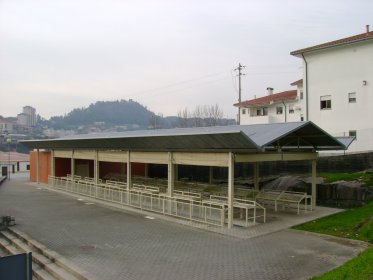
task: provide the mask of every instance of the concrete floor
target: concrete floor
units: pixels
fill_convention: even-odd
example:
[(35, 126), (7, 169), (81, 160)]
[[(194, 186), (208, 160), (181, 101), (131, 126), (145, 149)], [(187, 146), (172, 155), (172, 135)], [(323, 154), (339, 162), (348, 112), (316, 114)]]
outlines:
[(287, 229), (293, 224), (312, 219), (319, 215), (325, 215), (334, 211), (327, 208), (321, 208), (312, 213), (298, 215), (279, 213), (271, 214), (268, 223), (247, 228), (237, 228), (230, 230), (204, 226), (193, 227), (187, 222), (181, 221), (175, 222), (173, 218), (166, 218), (152, 213), (115, 208), (55, 192), (28, 182), (27, 178), (14, 176), (11, 180), (3, 183), (0, 187), (0, 215), (12, 215), (16, 217), (17, 229), (24, 232), (34, 239), (55, 251), (87, 272), (91, 279), (269, 279), (307, 279), (312, 276), (321, 274), (338, 266), (355, 256), (367, 246), (363, 243)]

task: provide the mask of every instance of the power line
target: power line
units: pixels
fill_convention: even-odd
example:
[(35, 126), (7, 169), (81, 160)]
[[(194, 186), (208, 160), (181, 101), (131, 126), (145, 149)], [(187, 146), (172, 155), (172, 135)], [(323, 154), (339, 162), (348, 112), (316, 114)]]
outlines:
[[(129, 97), (132, 96), (136, 96), (144, 94), (151, 92), (162, 90), (170, 88), (179, 86), (180, 85), (191, 83), (197, 81), (214, 77), (219, 76), (223, 74), (227, 74), (227, 71), (223, 71), (225, 72), (222, 72), (211, 74), (204, 76), (192, 79), (184, 80), (170, 84), (158, 87), (151, 89), (135, 92), (125, 96)], [(206, 81), (207, 84), (208, 83), (212, 81), (210, 81)], [(199, 83), (200, 86), (202, 84), (206, 82), (204, 82), (203, 83)]]

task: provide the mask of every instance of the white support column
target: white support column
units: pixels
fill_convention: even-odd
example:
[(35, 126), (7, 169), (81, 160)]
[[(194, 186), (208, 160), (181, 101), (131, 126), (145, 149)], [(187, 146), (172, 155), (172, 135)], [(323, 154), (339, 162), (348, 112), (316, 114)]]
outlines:
[(258, 191), (259, 191), (259, 164), (260, 163), (256, 162), (254, 164), (254, 189)]
[(212, 184), (213, 182), (213, 166), (209, 166), (209, 184)]
[(127, 159), (127, 174), (126, 172), (127, 180), (127, 190), (130, 190), (132, 187), (132, 176), (131, 172), (132, 174), (131, 167), (131, 154), (129, 150), (127, 153), (128, 154)]
[(51, 175), (54, 176), (55, 176), (55, 154), (54, 150), (51, 150)]
[(39, 180), (40, 164), (40, 160), (39, 149), (37, 149), (36, 160), (36, 180), (37, 184), (39, 184)]
[(98, 150), (95, 150), (94, 153), (95, 154), (94, 161), (94, 181), (97, 186), (99, 183), (99, 157), (98, 153), (99, 154)]
[(228, 162), (229, 160), (228, 169), (228, 227), (230, 230), (233, 226), (233, 212), (234, 188), (234, 154), (231, 152), (229, 152), (229, 157)]
[(315, 209), (316, 205), (317, 194), (316, 179), (316, 169), (317, 167), (316, 160), (312, 160), (312, 176), (311, 180), (312, 184), (312, 209)]
[(175, 173), (174, 165), (173, 163), (172, 152), (168, 152), (168, 191), (167, 191), (169, 196), (173, 196), (174, 185)]
[(74, 154), (74, 150), (72, 150), (71, 166), (71, 177), (74, 178), (75, 172), (75, 163)]

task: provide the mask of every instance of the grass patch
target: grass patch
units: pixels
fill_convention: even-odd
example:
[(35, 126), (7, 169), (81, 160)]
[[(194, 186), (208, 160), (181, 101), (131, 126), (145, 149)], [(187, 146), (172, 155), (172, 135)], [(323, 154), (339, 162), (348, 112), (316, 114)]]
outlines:
[(373, 186), (373, 174), (366, 173), (362, 172), (358, 172), (354, 173), (320, 173), (317, 175), (324, 178), (326, 183), (331, 183), (333, 182), (342, 180), (347, 181), (355, 181), (353, 180), (361, 181), (368, 185), (369, 186)]
[(325, 274), (321, 276), (312, 278), (314, 280), (330, 280), (341, 279), (362, 280), (373, 279), (373, 247), (370, 247), (359, 255), (359, 256), (349, 261), (342, 266)]
[(361, 207), (347, 210), (344, 212), (336, 214), (326, 217), (304, 224), (294, 227), (296, 229), (314, 232), (347, 238), (365, 241), (373, 243), (373, 201), (370, 201), (369, 203)]
[[(336, 214), (294, 227), (296, 229), (331, 235), (341, 237), (369, 242), (373, 244), (373, 201), (371, 201), (367, 204), (359, 208), (351, 209), (341, 213)], [(357, 257), (351, 260), (340, 267), (325, 274), (319, 277), (311, 278), (315, 280), (343, 279), (360, 280), (373, 279), (373, 247), (371, 246)]]

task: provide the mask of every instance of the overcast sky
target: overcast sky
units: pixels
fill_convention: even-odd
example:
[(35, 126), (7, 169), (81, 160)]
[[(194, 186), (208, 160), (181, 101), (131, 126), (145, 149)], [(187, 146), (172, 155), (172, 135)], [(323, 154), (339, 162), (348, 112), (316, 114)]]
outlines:
[(46, 118), (56, 115), (62, 115), (77, 107), (87, 107), (91, 103), (101, 100), (133, 99), (148, 107), (151, 111), (175, 116), (179, 110), (186, 107), (193, 110), (196, 105), (219, 104), (225, 115), (234, 118), (237, 110), (231, 105), (238, 100), (236, 73), (232, 70), (240, 63), (246, 66), (242, 83), (242, 100), (265, 95), (265, 89), (270, 85), (276, 92), (292, 89), (290, 83), (302, 78), (301, 59), (290, 56), (290, 51), (365, 32), (365, 24), (371, 24), (373, 30), (373, 1), (367, 0), (304, 1), (252, 0), (239, 1), (233, 0), (171, 0), (167, 1), (151, 0), (0, 0), (0, 116), (15, 116), (22, 111), (22, 106), (29, 105), (35, 107), (38, 114)]

